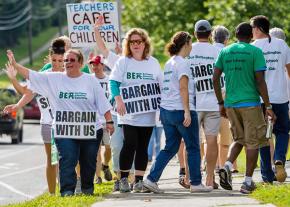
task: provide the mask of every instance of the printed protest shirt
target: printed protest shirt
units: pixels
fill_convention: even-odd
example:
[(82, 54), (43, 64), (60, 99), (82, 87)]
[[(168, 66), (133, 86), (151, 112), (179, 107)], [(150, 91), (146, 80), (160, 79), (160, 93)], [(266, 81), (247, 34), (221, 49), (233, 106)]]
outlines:
[(222, 49), (220, 53), (216, 62), (215, 67), (222, 71), (225, 75), (226, 83), (226, 88), (225, 107), (244, 107), (255, 106), (260, 105), (260, 101), (259, 94), (256, 84), (255, 77), (255, 72), (262, 71), (266, 69), (266, 64), (261, 50), (254, 46), (244, 42), (238, 42), (231, 45)]
[(180, 56), (174, 56), (169, 59), (165, 65), (163, 82), (162, 87), (161, 103), (161, 107), (168, 110), (184, 110), (182, 99), (180, 95), (180, 87), (179, 80), (180, 80), (182, 76), (187, 76), (189, 79), (188, 87), (189, 95), (189, 104), (190, 110), (195, 110), (195, 95), (194, 80), (190, 70), (188, 70), (189, 66), (189, 63), (185, 59)]
[(91, 75), (87, 74), (83, 74), (79, 77), (73, 78), (68, 77), (65, 73), (61, 72), (45, 73), (40, 73), (30, 70), (29, 75), (30, 82), (29, 89), (48, 98), (49, 99), (54, 117), (52, 125), (55, 138), (87, 139), (92, 139), (96, 138), (96, 131), (102, 127), (97, 112), (102, 116), (111, 109), (111, 106), (107, 99), (103, 90), (97, 79)]
[(290, 50), (288, 46), (284, 40), (279, 39), (275, 38), (271, 38), (271, 42), (269, 44), (269, 38), (265, 38), (261, 39), (255, 40), (252, 44), (261, 49), (266, 60), (267, 70), (265, 73), (265, 78), (267, 86), (270, 102), (278, 104), (285, 103), (289, 101), (287, 94), (284, 89), (288, 88), (287, 87), (287, 75), (285, 78), (285, 65), (290, 63)]
[[(141, 61), (138, 61), (133, 58), (121, 57), (116, 64), (111, 74), (110, 79), (121, 83), (120, 88), (136, 86), (140, 86), (139, 88), (140, 90), (141, 84), (145, 84), (146, 89), (149, 88), (147, 84), (151, 85), (152, 84), (157, 82), (160, 84), (162, 80), (162, 72), (158, 61), (154, 58), (150, 56), (149, 58)], [(134, 126), (155, 126), (155, 112), (146, 112), (145, 107), (146, 103), (143, 101), (140, 102), (132, 100), (131, 108), (127, 108), (129, 107), (128, 103), (126, 110), (132, 112), (132, 110), (140, 112), (141, 111), (145, 112), (141, 114), (130, 114), (128, 113), (123, 116), (118, 116), (118, 124), (126, 124)], [(137, 87), (130, 88), (131, 97), (139, 95)]]
[[(212, 78), (213, 76), (214, 64), (217, 58), (219, 53), (219, 49), (207, 42), (197, 42), (192, 44), (192, 50), (188, 58), (190, 65), (190, 70), (193, 76), (195, 81), (196, 97), (196, 111), (219, 111), (219, 107), (217, 101), (214, 91)], [(223, 88), (224, 82), (222, 77), (221, 82)]]

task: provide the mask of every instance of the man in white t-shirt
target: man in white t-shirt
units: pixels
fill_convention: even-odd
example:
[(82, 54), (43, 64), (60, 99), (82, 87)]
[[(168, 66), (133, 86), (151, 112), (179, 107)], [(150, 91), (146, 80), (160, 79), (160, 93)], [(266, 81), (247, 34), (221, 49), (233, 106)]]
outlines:
[[(255, 40), (252, 44), (261, 49), (266, 60), (267, 68), (265, 75), (269, 97), (273, 110), (277, 117), (277, 119), (273, 127), (273, 132), (276, 138), (276, 142), (274, 154), (274, 161), (277, 181), (284, 182), (287, 176), (284, 166), (285, 165), (287, 149), (289, 140), (289, 134), (288, 96), (285, 90), (287, 87), (287, 78), (289, 79), (290, 75), (290, 50), (287, 44), (283, 40), (275, 38), (271, 38), (269, 34), (270, 23), (267, 17), (261, 15), (250, 18), (253, 34), (253, 39)], [(261, 171), (263, 180), (271, 183), (274, 179), (274, 174), (271, 167), (271, 160), (269, 160), (270, 149), (269, 146), (260, 149), (261, 161)], [(286, 78), (285, 67), (288, 73), (288, 77)]]
[(191, 52), (188, 58), (190, 63), (190, 69), (195, 79), (196, 101), (196, 111), (198, 112), (199, 124), (203, 129), (206, 137), (207, 148), (205, 154), (207, 166), (206, 169), (206, 185), (216, 188), (218, 187), (214, 180), (214, 172), (215, 166), (217, 159), (218, 153), (217, 136), (219, 132), (220, 124), (221, 116), (220, 118), (219, 107), (218, 102), (215, 95), (213, 87), (212, 79), (214, 64), (217, 58), (220, 50), (208, 42), (211, 34), (211, 27), (210, 23), (206, 20), (199, 20), (195, 25), (195, 29), (194, 34), (197, 39), (197, 42), (193, 43)]

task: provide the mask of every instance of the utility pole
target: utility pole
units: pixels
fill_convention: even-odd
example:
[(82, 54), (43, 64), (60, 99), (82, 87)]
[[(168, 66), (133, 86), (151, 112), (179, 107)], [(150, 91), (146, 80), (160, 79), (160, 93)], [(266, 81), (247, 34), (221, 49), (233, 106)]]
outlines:
[(28, 22), (28, 29), (27, 27), (28, 35), (28, 46), (29, 60), (29, 64), (31, 65), (33, 64), (32, 49), (32, 4), (31, 0), (29, 0), (28, 3), (30, 10), (29, 9), (29, 14), (30, 18)]
[(58, 12), (58, 24), (59, 32), (59, 36), (62, 36), (63, 35), (61, 22), (62, 18), (61, 19), (62, 15), (61, 13), (62, 11), (61, 4), (60, 0), (58, 0), (57, 5), (59, 9)]

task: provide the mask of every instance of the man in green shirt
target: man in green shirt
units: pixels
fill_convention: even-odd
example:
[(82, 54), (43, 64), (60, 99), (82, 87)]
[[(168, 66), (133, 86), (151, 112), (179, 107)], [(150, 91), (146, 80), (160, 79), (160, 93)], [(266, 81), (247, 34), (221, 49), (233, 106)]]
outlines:
[[(252, 179), (253, 172), (256, 166), (258, 155), (258, 151), (259, 147), (269, 145), (266, 136), (266, 125), (261, 107), (260, 96), (262, 97), (267, 109), (265, 113), (275, 121), (275, 116), (270, 105), (269, 100), (266, 83), (264, 79), (264, 72), (266, 69), (266, 63), (262, 51), (258, 48), (250, 44), (252, 36), (252, 28), (250, 24), (246, 23), (240, 23), (236, 29), (236, 36), (239, 41), (230, 45), (222, 50), (216, 62), (213, 80), (214, 84), (214, 88), (220, 109), (221, 115), (229, 119), (234, 141), (231, 147), (229, 155), (224, 167), (220, 171), (220, 185), (225, 189), (232, 190), (231, 170), (236, 159), (245, 145), (246, 149), (246, 171), (245, 180), (241, 187), (240, 192), (248, 194), (255, 190), (255, 185)], [(220, 84), (221, 73), (225, 73), (226, 87), (226, 97), (224, 102), (222, 95)]]

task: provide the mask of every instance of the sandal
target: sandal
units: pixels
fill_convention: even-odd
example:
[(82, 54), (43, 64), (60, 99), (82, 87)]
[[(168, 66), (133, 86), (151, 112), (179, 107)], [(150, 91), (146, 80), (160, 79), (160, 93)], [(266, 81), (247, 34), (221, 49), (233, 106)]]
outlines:
[(179, 184), (186, 189), (190, 189), (190, 185), (188, 184), (186, 184), (185, 180), (185, 176), (181, 175), (179, 177)]

